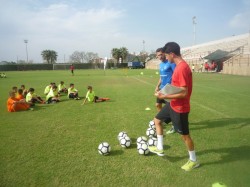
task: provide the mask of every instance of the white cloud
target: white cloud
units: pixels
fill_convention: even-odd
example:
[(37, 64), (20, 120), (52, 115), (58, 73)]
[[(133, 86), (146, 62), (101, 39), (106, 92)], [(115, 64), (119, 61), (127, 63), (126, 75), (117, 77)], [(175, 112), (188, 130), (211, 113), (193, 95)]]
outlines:
[[(13, 30), (13, 33), (6, 34), (6, 38), (12, 37), (11, 44), (16, 39), (21, 43), (26, 37), (29, 41), (28, 45), (32, 59), (32, 53), (35, 61), (39, 58), (41, 58), (40, 54), (43, 49), (51, 49), (58, 51), (59, 55), (65, 53), (68, 55), (72, 54), (75, 50), (88, 51), (99, 53), (100, 55), (104, 55), (106, 53), (110, 53), (112, 44), (110, 41), (117, 42), (123, 34), (120, 25), (124, 12), (123, 10), (108, 8), (100, 8), (82, 9), (65, 4), (59, 3), (61, 4), (52, 4), (47, 7), (38, 9), (31, 9), (19, 8), (15, 10), (15, 15), (7, 16), (8, 12), (7, 10), (5, 15), (8, 19), (5, 24), (5, 30)], [(23, 49), (20, 49), (20, 51), (15, 53), (22, 53), (24, 58)], [(4, 20), (0, 20), (1, 24)], [(18, 36), (20, 38), (14, 38)], [(10, 42), (6, 42), (7, 45)]]
[(250, 28), (250, 0), (244, 0), (242, 1), (243, 7), (243, 8), (242, 12), (240, 12), (233, 16), (234, 17), (230, 20), (229, 24), (232, 28), (243, 29), (249, 30)]
[(250, 12), (242, 12), (244, 13), (239, 13), (234, 16), (230, 21), (229, 25), (233, 28), (235, 28), (246, 29), (246, 30), (250, 29), (250, 19), (249, 21), (250, 16)]

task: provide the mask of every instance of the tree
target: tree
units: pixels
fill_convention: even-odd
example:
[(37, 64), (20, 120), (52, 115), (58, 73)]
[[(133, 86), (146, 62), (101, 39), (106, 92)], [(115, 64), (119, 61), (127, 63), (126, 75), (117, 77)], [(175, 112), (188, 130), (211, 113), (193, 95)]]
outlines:
[(70, 60), (75, 63), (92, 63), (94, 59), (98, 59), (99, 58), (97, 53), (89, 52), (82, 52), (76, 51), (70, 56)]
[(76, 51), (70, 56), (70, 60), (75, 63), (84, 63), (85, 61), (85, 56), (86, 56), (85, 52), (82, 52)]
[(87, 51), (86, 56), (85, 58), (88, 63), (94, 63), (96, 58), (97, 60), (99, 57), (97, 53), (89, 52), (88, 53)]
[(113, 48), (111, 52), (113, 58), (116, 59), (117, 64), (118, 63), (120, 56), (120, 50), (117, 48)]
[(120, 54), (122, 59), (122, 63), (127, 57), (128, 53), (128, 49), (124, 47), (123, 47), (121, 48), (120, 49)]
[(113, 57), (114, 58), (115, 58), (117, 63), (118, 63), (120, 58), (121, 58), (122, 62), (124, 61), (122, 60), (125, 60), (128, 54), (128, 51), (126, 47), (123, 47), (119, 49), (117, 48), (113, 48), (111, 52), (111, 53)]
[(43, 50), (41, 54), (44, 61), (45, 60), (48, 64), (52, 64), (56, 63), (57, 57), (58, 56), (56, 51), (52, 50)]

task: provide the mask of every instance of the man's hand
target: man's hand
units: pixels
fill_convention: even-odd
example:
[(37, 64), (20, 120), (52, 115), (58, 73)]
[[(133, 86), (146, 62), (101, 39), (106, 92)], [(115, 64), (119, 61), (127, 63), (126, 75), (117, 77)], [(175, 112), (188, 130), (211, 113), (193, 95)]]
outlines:
[(157, 92), (154, 94), (157, 98), (161, 99), (165, 99), (165, 96), (167, 96), (159, 92)]

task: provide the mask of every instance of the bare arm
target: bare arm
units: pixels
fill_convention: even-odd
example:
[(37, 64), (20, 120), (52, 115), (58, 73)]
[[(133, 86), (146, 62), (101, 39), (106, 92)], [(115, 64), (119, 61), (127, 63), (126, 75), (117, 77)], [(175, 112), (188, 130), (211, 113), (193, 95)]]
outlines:
[(154, 95), (160, 99), (179, 99), (187, 97), (188, 93), (188, 88), (186, 87), (179, 87), (183, 90), (181, 92), (174, 94), (169, 95), (165, 95), (158, 92)]
[(81, 105), (84, 105), (86, 103), (87, 99), (86, 97)]
[(161, 84), (161, 80), (160, 78), (156, 86), (155, 91), (156, 92), (158, 92), (160, 89), (159, 88)]

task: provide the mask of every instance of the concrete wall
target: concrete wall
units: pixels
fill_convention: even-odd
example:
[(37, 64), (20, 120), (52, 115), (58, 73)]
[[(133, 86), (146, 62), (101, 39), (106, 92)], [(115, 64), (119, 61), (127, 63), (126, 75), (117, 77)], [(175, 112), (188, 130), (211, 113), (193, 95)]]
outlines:
[(224, 69), (220, 72), (224, 74), (243, 75), (246, 76), (250, 76), (250, 55), (240, 55), (235, 57), (234, 57), (224, 62), (223, 68)]

